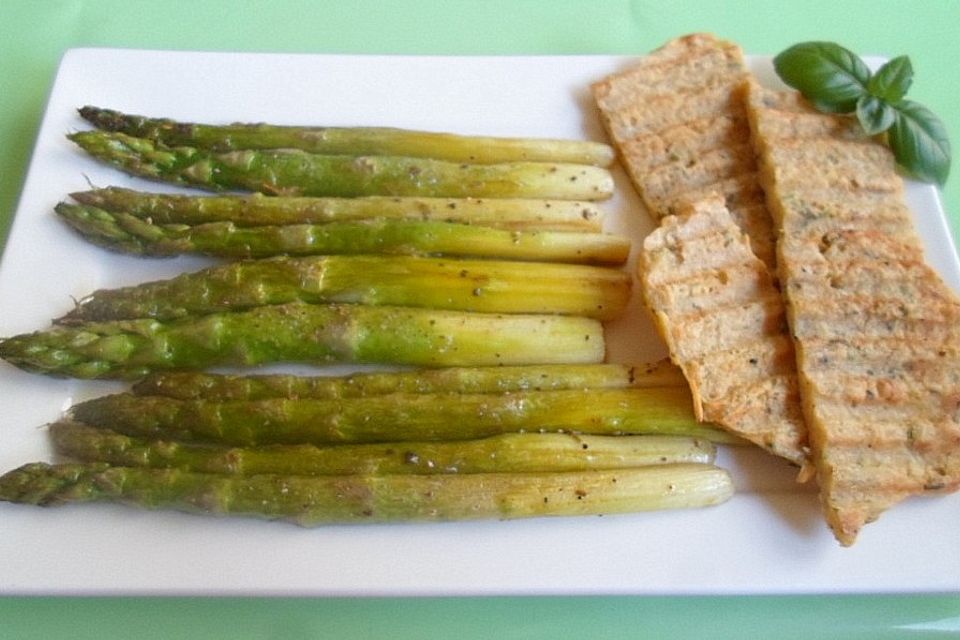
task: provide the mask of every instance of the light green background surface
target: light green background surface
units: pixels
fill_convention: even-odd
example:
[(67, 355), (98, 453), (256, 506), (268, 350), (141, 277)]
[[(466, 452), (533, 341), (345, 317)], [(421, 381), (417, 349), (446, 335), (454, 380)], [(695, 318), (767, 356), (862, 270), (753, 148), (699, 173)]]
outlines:
[[(0, 238), (6, 238), (58, 60), (67, 48), (88, 46), (262, 52), (445, 54), (641, 54), (672, 37), (692, 31), (710, 31), (739, 42), (748, 53), (772, 54), (801, 39), (835, 40), (862, 54), (911, 55), (916, 75), (910, 97), (927, 105), (944, 120), (956, 147), (960, 138), (960, 0), (663, 0), (607, 1), (535, 0), (441, 0), (312, 2), (307, 0), (228, 1), (224, 0), (0, 0)], [(960, 638), (960, 593), (918, 596), (837, 596), (702, 598), (309, 599), (0, 599), (0, 638), (232, 638), (498, 638), (806, 638)], [(955, 239), (960, 229), (960, 177), (953, 175), (943, 192)]]

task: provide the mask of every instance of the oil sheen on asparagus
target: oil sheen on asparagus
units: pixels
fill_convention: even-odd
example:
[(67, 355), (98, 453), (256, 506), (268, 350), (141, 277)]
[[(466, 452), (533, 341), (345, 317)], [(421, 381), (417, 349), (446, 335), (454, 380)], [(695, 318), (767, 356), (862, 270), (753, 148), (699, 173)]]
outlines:
[(468, 164), (428, 158), (376, 155), (324, 155), (293, 149), (244, 149), (220, 152), (186, 146), (168, 147), (161, 143), (120, 133), (92, 130), (67, 134), (69, 138), (92, 156), (130, 174), (171, 183), (216, 190), (243, 190), (286, 196), (350, 197), (376, 195), (435, 197), (527, 198), (577, 200), (603, 200), (613, 196), (613, 178), (607, 169), (589, 165), (529, 161), (494, 164)]
[(563, 231), (513, 230), (440, 221), (374, 219), (318, 224), (270, 225), (243, 227), (228, 221), (213, 222), (196, 225), (178, 224), (160, 224), (127, 213), (62, 202), (54, 208), (62, 220), (91, 242), (114, 251), (149, 256), (172, 256), (187, 253), (196, 253), (229, 258), (253, 258), (281, 255), (380, 254), (405, 255), (439, 255), (578, 263), (621, 264), (627, 259), (630, 247), (629, 238), (612, 234)]
[(101, 463), (61, 464), (31, 463), (0, 476), (0, 500), (45, 506), (81, 502), (118, 502), (153, 509), (173, 509), (207, 515), (240, 515), (273, 520), (287, 520), (303, 526), (343, 523), (464, 520), (608, 514), (660, 509), (704, 507), (726, 501), (734, 490), (728, 472), (709, 464), (680, 464), (582, 472), (375, 475), (307, 476), (268, 474), (245, 476), (135, 467), (115, 467)]
[(666, 359), (644, 365), (634, 366), (610, 363), (592, 364), (568, 364), (474, 367), (451, 367), (390, 372), (368, 372), (342, 376), (316, 376), (281, 374), (238, 375), (201, 372), (155, 372), (132, 384), (131, 391), (139, 395), (152, 395), (183, 399), (230, 400), (257, 400), (271, 398), (331, 399), (361, 397), (397, 393), (460, 393), (471, 394), (525, 391), (581, 390), (587, 393), (595, 389), (686, 387), (687, 383), (680, 369)]
[(206, 473), (253, 475), (268, 473), (292, 475), (413, 474), (516, 473), (626, 468), (673, 463), (713, 463), (716, 452), (714, 444), (702, 439), (667, 436), (602, 436), (550, 433), (509, 433), (480, 439), (441, 441), (417, 441), (319, 446), (306, 444), (242, 447), (137, 438), (63, 419), (51, 425), (50, 432), (57, 453), (77, 461), (110, 463), (115, 466), (173, 468)]
[(69, 409), (71, 419), (136, 437), (231, 444), (239, 446), (310, 443), (322, 444), (419, 440), (462, 440), (515, 432), (552, 432), (563, 431), (601, 435), (638, 434), (681, 435), (731, 443), (732, 438), (722, 431), (695, 419), (688, 387), (679, 387), (537, 391), (485, 394), (447, 393), (401, 393), (332, 399), (315, 399), (278, 397), (259, 400), (195, 400), (121, 393), (103, 396), (79, 403)]
[(196, 225), (213, 222), (231, 222), (240, 227), (272, 225), (317, 224), (375, 219), (451, 222), (517, 230), (534, 230), (600, 232), (604, 213), (595, 203), (578, 201), (511, 198), (440, 198), (377, 196), (339, 198), (266, 196), (259, 193), (244, 195), (193, 195), (143, 192), (119, 187), (107, 187), (69, 194), (71, 198), (81, 204), (108, 211), (122, 212), (160, 224), (177, 224)]
[(471, 136), (383, 127), (345, 127), (281, 126), (262, 123), (236, 123), (221, 125), (181, 122), (163, 118), (151, 118), (88, 105), (79, 109), (80, 115), (98, 128), (153, 140), (171, 146), (187, 146), (225, 151), (240, 149), (299, 149), (315, 153), (347, 155), (384, 155), (435, 158), (456, 162), (477, 163), (497, 163), (521, 161), (558, 162), (607, 166), (613, 162), (614, 152), (610, 146), (595, 142), (559, 139)]
[(491, 313), (537, 313), (575, 315), (606, 320), (618, 317), (624, 310), (630, 294), (630, 277), (622, 270), (590, 266), (506, 261), (358, 255), (237, 261), (164, 280), (117, 289), (98, 290), (79, 301), (76, 307), (57, 322), (71, 325), (79, 322), (143, 318), (164, 320), (294, 302), (319, 303), (354, 303), (432, 308)]
[(603, 360), (605, 349), (601, 322), (583, 317), (534, 314), (487, 314), (404, 307), (334, 304), (322, 305), (291, 303), (168, 321), (145, 319), (81, 323), (0, 339), (0, 356), (21, 369), (50, 375), (83, 378), (138, 378), (154, 370), (195, 369), (232, 365), (243, 366), (282, 362), (325, 364), (340, 362), (394, 364), (435, 367), (555, 363), (595, 363)]

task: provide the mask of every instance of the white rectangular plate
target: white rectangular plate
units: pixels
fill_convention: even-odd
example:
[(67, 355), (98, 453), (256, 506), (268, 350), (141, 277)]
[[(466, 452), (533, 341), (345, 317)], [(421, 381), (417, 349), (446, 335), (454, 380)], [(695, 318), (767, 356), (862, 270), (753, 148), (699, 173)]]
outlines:
[[(755, 451), (724, 452), (721, 462), (733, 471), (740, 491), (729, 503), (710, 509), (607, 517), (378, 526), (341, 526), (310, 530), (247, 519), (217, 519), (104, 505), (85, 505), (46, 509), (0, 503), (0, 593), (328, 595), (568, 594), (712, 594), (832, 592), (960, 591), (960, 496), (909, 500), (866, 528), (854, 548), (841, 549), (824, 526), (813, 490), (796, 487), (791, 468)], [(0, 271), (0, 336), (38, 330), (92, 290), (166, 277), (205, 264), (199, 259), (151, 260), (109, 254), (78, 239), (53, 217), (52, 207), (69, 192), (114, 184), (158, 191), (165, 188), (126, 177), (85, 157), (63, 135), (85, 126), (74, 110), (87, 103), (142, 114), (211, 122), (247, 121), (339, 125), (381, 125), (475, 134), (604, 139), (588, 94), (589, 83), (628, 63), (631, 59), (601, 56), (539, 57), (405, 57), (233, 54), (89, 49), (68, 51), (57, 76)], [(47, 379), (0, 364), (0, 472), (52, 456), (43, 427), (73, 402), (123, 388), (118, 384)], [(953, 287), (960, 288), (960, 270), (936, 189), (911, 183), (908, 194), (932, 263)], [(665, 353), (635, 299), (627, 317), (609, 326), (610, 360), (633, 363), (662, 357)], [(641, 240), (651, 226), (624, 176), (617, 172), (618, 196), (605, 205), (609, 229)], [(751, 60), (764, 81), (773, 81), (768, 59)]]

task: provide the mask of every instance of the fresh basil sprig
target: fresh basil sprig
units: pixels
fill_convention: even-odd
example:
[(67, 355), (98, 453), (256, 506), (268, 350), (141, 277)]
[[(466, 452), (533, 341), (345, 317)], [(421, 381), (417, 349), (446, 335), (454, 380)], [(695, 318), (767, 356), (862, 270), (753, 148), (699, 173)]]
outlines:
[(774, 58), (775, 71), (785, 83), (801, 92), (818, 110), (831, 113), (854, 113), (867, 134), (873, 136), (887, 131), (888, 143), (898, 162), (907, 173), (921, 180), (943, 185), (948, 177), (951, 159), (951, 149), (945, 125), (925, 107), (904, 98), (913, 80), (912, 64), (907, 56), (900, 56), (889, 61), (873, 73), (857, 55), (833, 42), (805, 42), (790, 47)]

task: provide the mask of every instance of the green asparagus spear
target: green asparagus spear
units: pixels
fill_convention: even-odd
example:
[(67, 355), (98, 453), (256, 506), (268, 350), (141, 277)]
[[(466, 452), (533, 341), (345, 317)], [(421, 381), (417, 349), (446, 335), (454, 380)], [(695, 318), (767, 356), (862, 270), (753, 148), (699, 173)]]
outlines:
[(680, 435), (731, 443), (731, 437), (710, 425), (699, 423), (694, 416), (689, 389), (682, 387), (603, 389), (551, 391), (524, 391), (505, 394), (404, 394), (400, 393), (333, 400), (274, 398), (252, 401), (183, 400), (160, 396), (141, 396), (125, 393), (103, 396), (73, 405), (68, 413), (73, 420), (136, 437), (213, 442), (241, 446), (272, 444), (314, 444), (473, 439), (504, 433), (565, 431), (598, 435), (640, 434), (645, 435)]
[(217, 125), (177, 122), (172, 120), (131, 115), (92, 106), (85, 106), (78, 110), (82, 117), (99, 128), (151, 139), (172, 146), (192, 146), (223, 151), (243, 149), (267, 149), (290, 148), (325, 154), (368, 155), (389, 155), (434, 158), (473, 163), (496, 163), (514, 161), (564, 162), (608, 166), (614, 159), (613, 150), (607, 145), (595, 142), (557, 139), (515, 138), (470, 136), (382, 127), (323, 127), (281, 126), (259, 123), (240, 123)]
[(360, 373), (347, 376), (301, 376), (280, 374), (243, 376), (192, 372), (160, 372), (151, 374), (133, 384), (132, 391), (138, 395), (157, 395), (183, 399), (230, 400), (255, 400), (275, 398), (331, 399), (400, 393), (503, 393), (519, 391), (580, 390), (609, 388), (686, 387), (687, 383), (680, 370), (666, 359), (659, 362), (638, 366), (614, 364), (508, 366), (490, 367), (460, 367), (380, 373)]
[(629, 238), (612, 234), (559, 231), (517, 231), (437, 221), (375, 219), (349, 222), (239, 227), (231, 222), (215, 222), (193, 226), (181, 224), (162, 225), (122, 212), (110, 212), (85, 205), (61, 203), (54, 208), (63, 220), (91, 242), (114, 251), (152, 256), (171, 256), (186, 253), (195, 253), (232, 258), (268, 257), (278, 255), (384, 254), (397, 255), (441, 255), (551, 262), (622, 264), (627, 258), (630, 247)]
[(574, 201), (496, 198), (429, 198), (374, 196), (351, 198), (283, 197), (268, 196), (258, 193), (247, 195), (217, 195), (203, 196), (176, 194), (148, 193), (116, 187), (110, 187), (69, 194), (79, 203), (110, 211), (119, 211), (160, 224), (198, 224), (229, 221), (240, 227), (252, 226), (348, 222), (375, 218), (421, 220), (469, 224), (508, 229), (600, 232), (604, 213), (594, 203)]
[(208, 515), (246, 515), (272, 520), (286, 520), (305, 526), (340, 523), (404, 521), (433, 521), (622, 513), (657, 509), (702, 507), (722, 503), (732, 495), (733, 487), (728, 472), (711, 465), (693, 464), (664, 465), (630, 469), (555, 473), (428, 475), (289, 476), (268, 474), (245, 476), (197, 473), (171, 469), (113, 467), (103, 464), (62, 464), (31, 463), (0, 476), (0, 500), (44, 506), (84, 502), (109, 501), (155, 509), (173, 509)]
[(571, 471), (626, 468), (671, 463), (713, 463), (717, 449), (708, 441), (684, 437), (634, 436), (609, 437), (565, 434), (507, 434), (476, 440), (345, 445), (320, 447), (311, 445), (283, 445), (243, 448), (140, 439), (70, 421), (60, 421), (49, 426), (57, 454), (82, 462), (106, 462), (116, 466), (174, 468), (195, 472), (252, 475), (268, 473), (288, 475), (412, 474)]
[(310, 303), (336, 302), (435, 308), (492, 313), (539, 313), (573, 315), (609, 320), (623, 313), (630, 293), (630, 276), (621, 270), (578, 265), (422, 258), (397, 256), (330, 256), (305, 258), (283, 258), (234, 262), (165, 280), (118, 289), (98, 290), (80, 301), (73, 310), (57, 321), (66, 325), (80, 322), (143, 318), (169, 319), (299, 301)]
[(284, 196), (321, 196), (348, 197), (378, 195), (384, 196), (537, 198), (569, 200), (603, 200), (613, 195), (613, 179), (606, 169), (587, 165), (535, 162), (519, 162), (483, 165), (396, 156), (371, 156), (323, 155), (288, 149), (266, 150), (238, 150), (219, 153), (185, 146), (169, 147), (142, 138), (95, 130), (68, 134), (69, 138), (94, 157), (133, 175), (174, 183), (216, 190), (245, 190)]
[(198, 369), (222, 365), (254, 365), (272, 362), (336, 363), (341, 362), (404, 364), (424, 366), (476, 366), (500, 364), (577, 363), (600, 362), (604, 356), (603, 328), (597, 320), (568, 316), (479, 314), (428, 309), (356, 305), (313, 305), (293, 303), (163, 322), (146, 319), (83, 324), (71, 327), (57, 326), (47, 330), (0, 339), (0, 357), (26, 370), (51, 375), (84, 378), (138, 378), (153, 370)]

